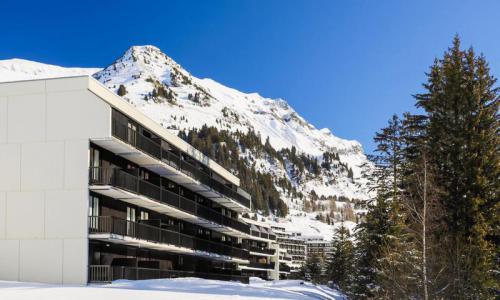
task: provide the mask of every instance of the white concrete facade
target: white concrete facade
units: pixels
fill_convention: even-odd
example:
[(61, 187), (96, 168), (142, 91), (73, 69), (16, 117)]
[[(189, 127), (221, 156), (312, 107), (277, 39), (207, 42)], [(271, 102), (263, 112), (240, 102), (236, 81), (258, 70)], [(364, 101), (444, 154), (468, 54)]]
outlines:
[(56, 283), (57, 284), (87, 284), (88, 241), (87, 234), (88, 194), (88, 153), (90, 137), (109, 136), (111, 108), (87, 89), (89, 79), (84, 77), (66, 79), (30, 81), (0, 84), (0, 265), (0, 280), (11, 280)]
[(0, 280), (7, 280), (64, 284), (86, 284), (88, 276), (88, 250), (89, 144), (92, 139), (111, 139), (112, 107), (132, 116), (136, 120), (196, 159), (205, 164), (229, 182), (239, 186), (238, 178), (191, 146), (139, 112), (132, 106), (88, 76), (0, 83)]

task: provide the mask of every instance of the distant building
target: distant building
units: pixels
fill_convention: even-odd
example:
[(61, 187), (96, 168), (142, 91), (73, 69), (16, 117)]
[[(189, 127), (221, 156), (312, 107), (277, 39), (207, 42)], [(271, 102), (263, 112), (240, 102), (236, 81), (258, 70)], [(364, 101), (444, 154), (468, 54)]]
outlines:
[(284, 227), (274, 225), (271, 227), (276, 234), (277, 239), (282, 255), (280, 255), (280, 265), (286, 265), (286, 272), (280, 272), (281, 278), (293, 277), (294, 273), (297, 273), (306, 261), (306, 248), (305, 241), (301, 237), (300, 233), (287, 232)]
[(305, 241), (307, 248), (307, 255), (310, 256), (316, 255), (324, 259), (327, 259), (328, 257), (332, 252), (332, 245), (330, 241), (327, 241), (323, 239), (313, 238), (314, 239), (309, 239)]
[(249, 250), (249, 264), (239, 265), (243, 275), (251, 277), (258, 277), (267, 280), (279, 280), (279, 248), (276, 236), (269, 225), (263, 222), (256, 221), (249, 219), (243, 219), (246, 223), (250, 224), (250, 230), (251, 238), (247, 238), (243, 239), (243, 248)]

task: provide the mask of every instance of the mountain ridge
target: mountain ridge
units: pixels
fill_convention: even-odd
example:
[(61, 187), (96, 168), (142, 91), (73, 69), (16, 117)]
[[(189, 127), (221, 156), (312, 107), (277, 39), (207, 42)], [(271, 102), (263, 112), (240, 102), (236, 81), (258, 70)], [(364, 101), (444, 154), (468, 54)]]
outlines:
[(319, 165), (320, 171), (300, 170), (300, 163), (292, 162), (288, 154), (283, 161), (272, 158), (245, 152), (239, 153), (259, 171), (269, 173), (275, 179), (286, 178), (296, 190), (301, 193), (303, 199), (292, 199), (282, 188), (278, 188), (284, 201), (292, 208), (301, 211), (304, 206), (304, 201), (316, 200), (316, 198), (343, 197), (351, 199), (365, 199), (369, 196), (365, 179), (361, 177), (362, 165), (370, 166), (359, 141), (340, 139), (327, 128), (318, 129), (302, 117), (285, 100), (265, 98), (257, 93), (244, 93), (207, 78), (201, 79), (194, 76), (155, 46), (131, 46), (124, 54), (104, 69), (94, 68), (66, 68), (22, 60), (12, 60), (0, 61), (0, 81), (4, 81), (50, 77), (78, 75), (92, 75), (102, 83), (166, 128), (176, 133), (193, 129), (200, 129), (204, 125), (231, 132), (246, 132), (250, 130), (259, 134), (263, 146), (267, 141), (277, 150), (288, 149), (307, 156), (306, 163)]

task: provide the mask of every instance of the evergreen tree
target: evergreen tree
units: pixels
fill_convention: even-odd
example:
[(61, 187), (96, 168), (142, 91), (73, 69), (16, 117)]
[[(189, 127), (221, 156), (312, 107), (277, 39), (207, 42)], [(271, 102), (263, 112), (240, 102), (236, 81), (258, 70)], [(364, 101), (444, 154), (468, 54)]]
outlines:
[(400, 119), (395, 114), (387, 126), (377, 133), (374, 139), (377, 145), (376, 154), (370, 157), (375, 166), (375, 170), (370, 175), (370, 186), (376, 193), (376, 198), (369, 201), (365, 204), (367, 211), (365, 222), (358, 225), (357, 237), (358, 241), (356, 252), (356, 279), (353, 284), (351, 292), (355, 298), (386, 297), (396, 297), (401, 294), (400, 282), (404, 277), (404, 273), (401, 260), (405, 257), (399, 252), (405, 252), (404, 227), (405, 229), (404, 218), (401, 207), (402, 179), (401, 175), (404, 163), (404, 150), (403, 127)]
[(329, 258), (328, 274), (330, 279), (343, 291), (346, 291), (352, 279), (354, 256), (354, 247), (351, 239), (349, 230), (344, 226), (344, 222), (342, 220), (341, 226), (335, 229), (332, 242), (332, 252)]
[(323, 270), (323, 261), (321, 257), (318, 255), (314, 254), (312, 255), (308, 255), (306, 262), (304, 266), (305, 270), (305, 278), (316, 284), (321, 283), (322, 276)]
[(348, 292), (354, 299), (360, 299), (373, 298), (379, 287), (377, 279), (377, 274), (378, 262), (382, 254), (383, 245), (390, 227), (389, 220), (389, 207), (388, 202), (384, 197), (379, 197), (365, 204), (368, 211), (365, 217), (365, 222), (358, 224), (356, 235), (357, 243), (355, 250), (355, 274), (353, 282)]
[(435, 169), (436, 181), (441, 192), (439, 200), (446, 213), (440, 218), (444, 228), (436, 233), (442, 244), (442, 257), (447, 259), (447, 266), (440, 277), (445, 277), (449, 285), (443, 292), (444, 297), (453, 298), (489, 298), (488, 289), (499, 289), (499, 279), (492, 276), (498, 274), (498, 259), (495, 265), (495, 252), (498, 258), (499, 242), (499, 193), (500, 187), (499, 122), (498, 113), (500, 98), (499, 88), (495, 86), (496, 79), (490, 75), (488, 64), (483, 56), (476, 56), (472, 48), (465, 51), (460, 49), (460, 39), (456, 37), (451, 48), (445, 53), (443, 58), (435, 61), (428, 75), (428, 80), (424, 87), (427, 93), (416, 95), (417, 105), (425, 110), (428, 118), (427, 129), (430, 160)]
[(117, 91), (117, 93), (119, 96), (123, 96), (127, 94), (127, 91), (124, 85), (120, 85)]

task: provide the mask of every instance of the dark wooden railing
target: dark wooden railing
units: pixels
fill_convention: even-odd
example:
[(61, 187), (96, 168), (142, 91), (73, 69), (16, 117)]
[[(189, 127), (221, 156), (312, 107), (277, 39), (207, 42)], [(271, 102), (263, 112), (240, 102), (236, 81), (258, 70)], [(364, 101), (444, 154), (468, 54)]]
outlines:
[(145, 268), (131, 267), (102, 265), (89, 265), (89, 282), (94, 283), (107, 283), (121, 279), (136, 280), (161, 279), (187, 277), (195, 277), (207, 279), (230, 281), (238, 281), (244, 283), (248, 283), (250, 279), (246, 276), (242, 276), (240, 271), (224, 269), (225, 270), (212, 270), (213, 272), (196, 272), (188, 271), (168, 270)]
[(111, 216), (91, 216), (89, 219), (89, 233), (107, 233), (130, 237), (150, 242), (173, 245), (200, 251), (244, 259), (248, 259), (249, 255), (247, 250), (226, 245), (216, 242), (202, 239), (170, 230), (164, 229), (147, 224), (130, 221)]
[(275, 265), (275, 263), (274, 262), (266, 263), (250, 262), (251, 263), (247, 266), (252, 268), (269, 269), (274, 269)]
[(251, 230), (250, 234), (253, 236), (262, 238), (272, 240), (276, 240), (276, 235), (254, 230)]
[(197, 180), (208, 187), (221, 194), (232, 199), (246, 207), (250, 208), (250, 199), (239, 193), (213, 178), (210, 174), (183, 159), (178, 155), (169, 151), (164, 149), (159, 143), (141, 134), (136, 131), (132, 131), (127, 125), (115, 118), (112, 118), (112, 133), (115, 137), (155, 158), (160, 160), (181, 172)]
[(143, 195), (151, 199), (174, 207), (212, 222), (232, 228), (245, 233), (250, 233), (250, 227), (246, 224), (231, 218), (198, 203), (192, 200), (172, 192), (150, 182), (140, 179), (139, 177), (129, 173), (125, 170), (117, 168), (90, 167), (89, 172), (89, 180), (90, 185), (108, 185), (113, 186), (138, 194)]
[(276, 250), (275, 249), (260, 247), (248, 246), (244, 248), (248, 250), (251, 252), (263, 253), (265, 254), (274, 255)]

